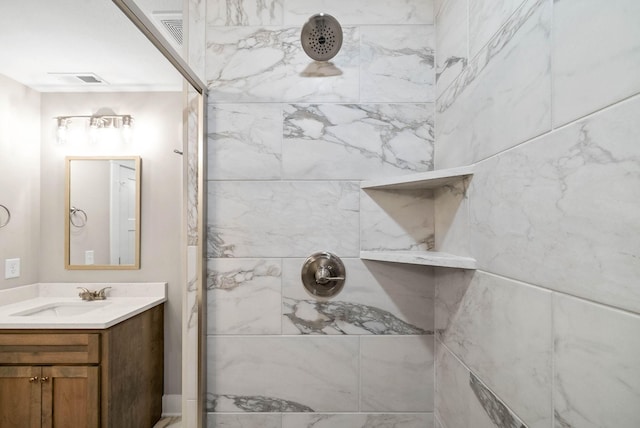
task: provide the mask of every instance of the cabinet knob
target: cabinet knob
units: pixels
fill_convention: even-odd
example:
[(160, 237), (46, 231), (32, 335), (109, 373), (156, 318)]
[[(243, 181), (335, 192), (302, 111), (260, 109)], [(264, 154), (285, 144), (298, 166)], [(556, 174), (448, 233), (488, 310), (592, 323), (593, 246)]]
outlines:
[(40, 377), (40, 381), (43, 383), (48, 381), (49, 379), (49, 377), (45, 376), (41, 378)]
[(39, 379), (39, 377), (35, 376), (36, 377), (31, 377), (29, 380), (30, 383), (33, 383), (38, 381)]

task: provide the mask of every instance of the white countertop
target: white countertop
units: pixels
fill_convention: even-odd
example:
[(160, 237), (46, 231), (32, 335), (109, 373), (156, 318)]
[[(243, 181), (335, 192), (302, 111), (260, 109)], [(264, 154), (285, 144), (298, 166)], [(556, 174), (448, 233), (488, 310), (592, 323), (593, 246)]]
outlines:
[[(105, 329), (145, 311), (166, 301), (166, 283), (40, 283), (3, 290), (0, 290), (0, 329)], [(34, 312), (31, 310), (44, 306), (53, 306), (61, 304), (77, 306), (94, 305), (95, 309), (85, 313), (75, 315), (61, 316), (43, 314), (27, 316), (16, 314)], [(107, 299), (102, 301), (82, 301), (78, 295), (78, 287), (83, 287), (93, 291), (108, 287), (113, 287), (106, 291)]]

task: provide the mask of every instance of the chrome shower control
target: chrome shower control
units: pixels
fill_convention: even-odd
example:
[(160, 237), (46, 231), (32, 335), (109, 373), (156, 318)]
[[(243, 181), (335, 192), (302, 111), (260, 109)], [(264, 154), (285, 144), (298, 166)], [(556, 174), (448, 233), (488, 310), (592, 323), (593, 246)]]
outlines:
[(336, 295), (342, 290), (346, 279), (344, 263), (334, 254), (327, 252), (317, 252), (308, 257), (304, 263), (302, 268), (301, 277), (304, 287), (311, 295), (321, 298), (330, 298)]

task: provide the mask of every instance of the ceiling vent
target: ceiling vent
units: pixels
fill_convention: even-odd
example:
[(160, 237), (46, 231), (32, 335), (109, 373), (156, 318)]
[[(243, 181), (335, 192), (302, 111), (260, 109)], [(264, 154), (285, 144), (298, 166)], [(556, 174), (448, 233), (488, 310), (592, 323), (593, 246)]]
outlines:
[(82, 84), (94, 86), (101, 85), (109, 85), (106, 81), (94, 73), (89, 72), (83, 73), (78, 72), (76, 73), (47, 73), (51, 76), (58, 79), (60, 82), (73, 85)]
[(183, 21), (181, 12), (157, 12), (153, 12), (153, 16), (159, 24), (160, 28), (164, 30), (165, 34), (169, 40), (175, 42), (178, 46), (182, 46), (183, 42)]

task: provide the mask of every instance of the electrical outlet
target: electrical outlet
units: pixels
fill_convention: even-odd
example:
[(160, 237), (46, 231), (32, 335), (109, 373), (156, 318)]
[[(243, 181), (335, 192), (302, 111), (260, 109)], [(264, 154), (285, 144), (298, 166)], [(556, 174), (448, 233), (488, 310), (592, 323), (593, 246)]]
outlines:
[(93, 265), (94, 263), (94, 251), (92, 250), (88, 250), (86, 251), (85, 252), (85, 265)]
[(20, 276), (20, 261), (19, 257), (14, 259), (5, 259), (5, 279), (16, 278)]

